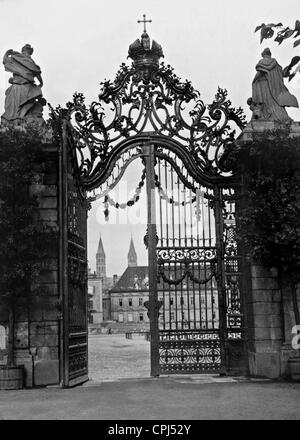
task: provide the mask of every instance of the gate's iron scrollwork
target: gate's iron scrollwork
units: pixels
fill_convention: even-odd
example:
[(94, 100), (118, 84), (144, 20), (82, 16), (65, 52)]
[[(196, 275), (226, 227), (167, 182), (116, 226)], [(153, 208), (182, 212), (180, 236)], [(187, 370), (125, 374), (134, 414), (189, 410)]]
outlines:
[[(189, 81), (181, 82), (169, 65), (159, 64), (159, 59), (162, 55), (162, 48), (153, 40), (151, 50), (149, 34), (143, 33), (141, 40), (137, 40), (129, 47), (129, 57), (133, 59), (132, 67), (122, 63), (114, 81), (103, 81), (99, 101), (93, 102), (88, 109), (85, 104), (84, 97), (81, 93), (74, 94), (73, 102), (68, 103), (66, 110), (59, 109), (71, 122), (72, 135), (77, 152), (80, 175), (84, 186), (88, 189), (96, 188), (108, 178), (116, 161), (129, 147), (129, 141), (149, 133), (161, 140), (163, 146), (165, 138), (172, 140), (172, 150), (185, 162), (191, 165), (191, 173), (197, 181), (201, 175), (205, 180), (218, 181), (220, 177), (227, 176), (229, 171), (225, 157), (235, 142), (235, 128), (242, 128), (244, 123), (242, 108), (234, 109), (227, 97), (227, 91), (219, 88), (214, 100), (211, 105), (205, 105), (201, 99), (199, 92), (195, 90)], [(232, 122), (236, 127), (232, 128)]]
[[(64, 135), (72, 147), (77, 163), (76, 175), (84, 192), (89, 191), (93, 198), (105, 195), (118, 183), (129, 163), (140, 158), (146, 168), (148, 200), (156, 187), (157, 203), (155, 224), (148, 223), (148, 231), (145, 241), (149, 247), (149, 258), (150, 298), (147, 305), (152, 323), (151, 347), (152, 362), (156, 365), (152, 370), (153, 375), (168, 372), (223, 371), (228, 367), (228, 353), (234, 349), (236, 354), (242, 353), (239, 343), (242, 339), (242, 319), (239, 284), (239, 259), (235, 236), (234, 188), (235, 180), (232, 174), (230, 154), (235, 147), (236, 129), (242, 129), (245, 123), (242, 110), (233, 108), (225, 90), (219, 88), (211, 105), (205, 105), (189, 81), (182, 82), (174, 73), (171, 67), (159, 61), (163, 55), (162, 48), (144, 32), (140, 40), (136, 40), (129, 48), (129, 56), (133, 61), (131, 66), (122, 63), (114, 81), (104, 81), (97, 101), (87, 108), (82, 94), (76, 93), (66, 109), (59, 108), (51, 111), (55, 121), (67, 120)], [(175, 223), (182, 216), (182, 223)]]

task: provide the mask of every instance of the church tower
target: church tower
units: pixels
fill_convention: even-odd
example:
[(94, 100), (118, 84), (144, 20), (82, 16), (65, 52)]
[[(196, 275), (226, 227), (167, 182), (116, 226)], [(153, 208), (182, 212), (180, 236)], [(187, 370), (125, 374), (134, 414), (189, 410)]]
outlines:
[(129, 247), (128, 258), (128, 267), (136, 267), (137, 265), (137, 256), (134, 245), (132, 237), (131, 236), (130, 249)]
[(102, 241), (101, 234), (100, 237), (98, 246), (98, 250), (96, 254), (96, 272), (98, 277), (106, 278), (106, 258)]

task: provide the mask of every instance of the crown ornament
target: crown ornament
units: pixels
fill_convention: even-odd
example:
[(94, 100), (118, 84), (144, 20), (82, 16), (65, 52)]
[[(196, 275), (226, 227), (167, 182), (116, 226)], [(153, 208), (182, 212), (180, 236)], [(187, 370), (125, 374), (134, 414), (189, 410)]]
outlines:
[(164, 56), (163, 53), (162, 48), (156, 41), (152, 40), (152, 45), (148, 34), (146, 28), (146, 23), (151, 23), (153, 20), (146, 20), (146, 14), (143, 15), (143, 20), (138, 20), (137, 23), (143, 23), (144, 27), (143, 33), (140, 39), (135, 40), (129, 47), (128, 55), (133, 61), (135, 68), (150, 71), (159, 67), (159, 59)]
[(135, 68), (143, 67), (154, 68), (159, 68), (159, 59), (164, 56), (163, 54), (162, 47), (154, 40), (152, 40), (152, 46), (150, 40), (148, 33), (144, 31), (140, 39), (134, 40), (136, 41), (129, 46), (128, 56), (133, 60)]

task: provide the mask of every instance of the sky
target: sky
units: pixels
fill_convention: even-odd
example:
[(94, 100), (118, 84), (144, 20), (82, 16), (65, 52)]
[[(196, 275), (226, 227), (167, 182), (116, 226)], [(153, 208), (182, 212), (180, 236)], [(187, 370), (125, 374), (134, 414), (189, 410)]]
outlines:
[[(292, 27), (300, 15), (299, 0), (252, 0), (247, 2), (239, 0), (126, 0), (105, 1), (101, 0), (0, 0), (0, 56), (9, 49), (20, 50), (26, 42), (34, 47), (33, 59), (41, 68), (44, 82), (43, 93), (48, 102), (55, 106), (59, 104), (64, 105), (72, 96), (75, 91), (83, 92), (88, 103), (96, 99), (100, 88), (99, 83), (105, 79), (113, 79), (121, 63), (127, 60), (128, 46), (142, 34), (142, 25), (137, 23), (144, 13), (153, 22), (147, 26), (149, 35), (162, 45), (166, 63), (173, 66), (177, 75), (183, 79), (189, 79), (200, 93), (205, 104), (212, 101), (218, 85), (228, 90), (230, 99), (235, 107), (242, 106), (249, 120), (250, 114), (246, 102), (251, 93), (251, 83), (255, 74), (255, 66), (263, 49), (270, 46), (273, 55), (283, 67), (296, 52), (289, 40), (280, 46), (270, 40), (260, 46), (258, 33), (254, 33), (255, 27), (261, 23), (280, 22)], [(130, 224), (109, 224), (104, 222), (102, 203), (95, 203), (89, 214), (88, 225), (88, 250), (90, 267), (95, 270), (95, 255), (100, 234), (106, 251), (107, 269), (108, 274), (121, 273), (126, 268), (130, 237), (134, 238), (139, 264), (147, 264), (143, 242), (146, 226), (133, 215)], [(140, 168), (139, 164), (131, 164), (114, 196), (121, 198), (125, 183), (129, 190), (134, 189), (138, 183)], [(4, 112), (4, 95), (9, 75), (2, 69), (0, 73), (0, 113)], [(290, 91), (300, 100), (300, 78), (299, 74), (297, 80), (288, 85)], [(294, 109), (288, 112), (295, 120), (300, 120), (300, 109)], [(141, 214), (145, 212), (142, 199), (140, 203)]]

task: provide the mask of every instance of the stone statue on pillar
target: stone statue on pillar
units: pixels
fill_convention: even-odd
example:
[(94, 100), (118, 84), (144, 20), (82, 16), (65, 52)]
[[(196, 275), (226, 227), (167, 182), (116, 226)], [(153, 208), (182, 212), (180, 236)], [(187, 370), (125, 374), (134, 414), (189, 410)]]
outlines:
[[(43, 84), (40, 67), (35, 63), (31, 57), (34, 49), (27, 43), (22, 49), (21, 53), (10, 49), (4, 54), (3, 62), (5, 70), (14, 74), (9, 80), (11, 86), (6, 90), (5, 105), (5, 111), (2, 117), (2, 123), (5, 124), (9, 123), (20, 124), (25, 121), (28, 122), (43, 122), (42, 116), (43, 108), (47, 101), (43, 98), (41, 87), (42, 88)], [(38, 84), (34, 83), (37, 79)]]
[(247, 101), (253, 113), (252, 120), (257, 120), (289, 124), (293, 121), (289, 116), (285, 108), (286, 107), (299, 107), (298, 102), (295, 96), (290, 93), (284, 83), (282, 68), (275, 59), (271, 57), (271, 51), (267, 47), (262, 53), (262, 58), (256, 66), (257, 72), (252, 83), (252, 97)]

